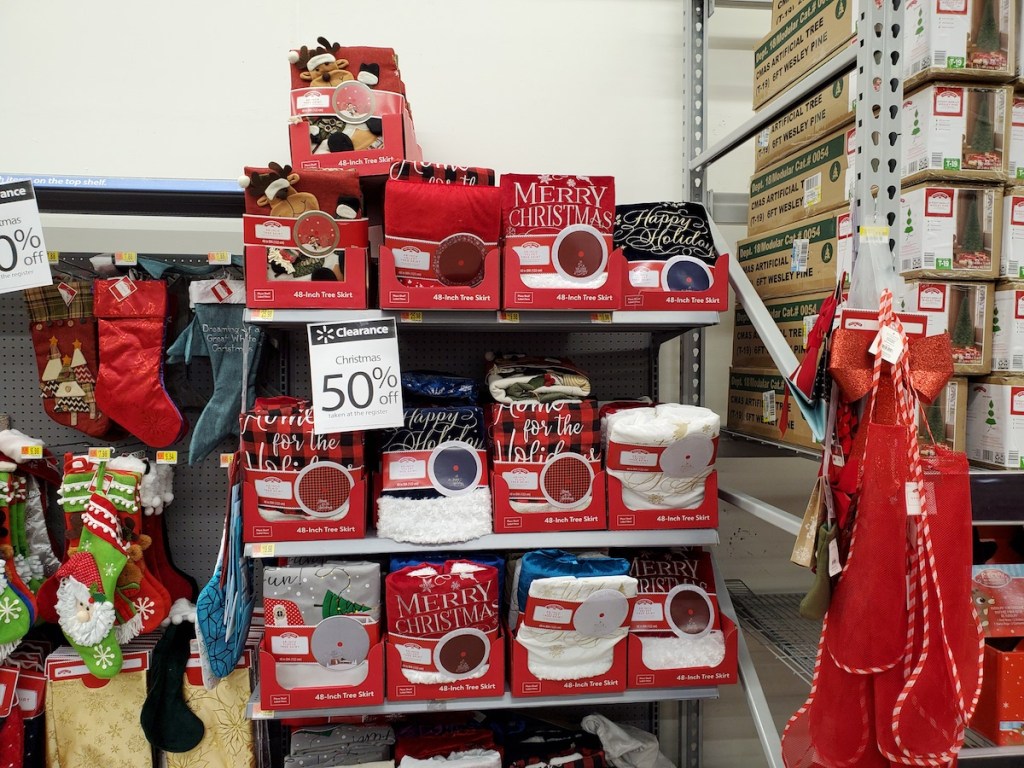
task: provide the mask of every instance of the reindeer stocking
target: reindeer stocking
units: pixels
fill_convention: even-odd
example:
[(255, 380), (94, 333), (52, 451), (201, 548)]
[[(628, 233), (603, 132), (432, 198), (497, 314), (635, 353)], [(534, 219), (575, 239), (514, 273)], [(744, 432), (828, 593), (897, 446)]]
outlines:
[(93, 293), (88, 282), (67, 281), (55, 285), (28, 289), (24, 293), (30, 319), (30, 329), (40, 377), (40, 387), (45, 410), (52, 420), (95, 437), (101, 437), (111, 429), (111, 422), (98, 406), (95, 393), (97, 365), (96, 320), (93, 314)]
[(187, 423), (163, 386), (163, 354), (167, 316), (167, 284), (162, 281), (134, 281), (124, 278), (95, 281), (95, 314), (99, 321), (100, 368), (96, 389), (96, 399), (100, 407), (134, 435), (152, 447), (165, 447), (177, 441), (187, 429)]

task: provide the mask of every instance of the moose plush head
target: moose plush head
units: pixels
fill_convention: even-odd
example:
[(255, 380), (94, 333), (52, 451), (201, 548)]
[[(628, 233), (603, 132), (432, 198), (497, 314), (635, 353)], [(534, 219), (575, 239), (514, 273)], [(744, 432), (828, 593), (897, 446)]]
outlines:
[(304, 45), (297, 51), (289, 51), (289, 60), (300, 71), (299, 77), (313, 87), (333, 87), (355, 78), (346, 68), (349, 62), (345, 59), (337, 56), (341, 44), (329, 42), (326, 37), (318, 37), (319, 46), (311, 49)]
[(257, 205), (270, 209), (270, 215), (295, 218), (307, 211), (320, 210), (319, 202), (313, 194), (298, 191), (293, 187), (300, 179), (300, 175), (293, 173), (290, 165), (280, 165), (271, 161), (266, 172), (253, 171), (248, 175), (239, 177), (239, 185), (252, 196), (257, 198)]

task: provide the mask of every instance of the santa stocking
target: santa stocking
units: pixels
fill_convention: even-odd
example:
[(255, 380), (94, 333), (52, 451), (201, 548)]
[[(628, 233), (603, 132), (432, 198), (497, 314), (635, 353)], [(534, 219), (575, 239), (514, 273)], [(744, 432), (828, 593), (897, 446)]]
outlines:
[(115, 622), (120, 617), (123, 621), (133, 614), (131, 606), (119, 605), (115, 608), (117, 580), (128, 559), (128, 548), (119, 535), (120, 524), (114, 504), (96, 492), (90, 499), (83, 517), (83, 527), (78, 550), (67, 559), (54, 577), (58, 584), (56, 610), (64, 636), (81, 656), (92, 674), (97, 677), (107, 679), (114, 677), (121, 670), (122, 656), (115, 635)]
[[(255, 398), (255, 375), (263, 338), (263, 329), (244, 323), (245, 290), (243, 281), (207, 280), (193, 282), (189, 287), (190, 304), (194, 307), (195, 319), (168, 350), (168, 361), (190, 363), (193, 356), (209, 357), (212, 367), (215, 388), (193, 429), (189, 451), (189, 464), (194, 465), (210, 454), (223, 439), (239, 434), (239, 414), (250, 406)], [(246, 378), (246, 403), (242, 403), (243, 370)]]
[(164, 281), (133, 281), (124, 276), (116, 280), (99, 280), (95, 282), (95, 311), (99, 327), (100, 368), (96, 389), (97, 402), (101, 408), (142, 441), (153, 447), (165, 447), (177, 441), (187, 428), (187, 423), (163, 387), (163, 353), (164, 335), (167, 318), (167, 287)]
[(25, 601), (24, 596), (18, 594), (12, 586), (10, 578), (14, 572), (12, 564), (2, 557), (4, 552), (0, 551), (0, 664), (16, 648), (21, 639), (28, 631), (32, 623), (32, 618), (29, 606)]
[(72, 281), (26, 290), (24, 294), (30, 318), (30, 328), (40, 376), (40, 385), (45, 411), (55, 421), (95, 437), (104, 436), (111, 428), (111, 421), (98, 407), (95, 392), (97, 365), (96, 320), (93, 314), (93, 296), (91, 286), (86, 282)]

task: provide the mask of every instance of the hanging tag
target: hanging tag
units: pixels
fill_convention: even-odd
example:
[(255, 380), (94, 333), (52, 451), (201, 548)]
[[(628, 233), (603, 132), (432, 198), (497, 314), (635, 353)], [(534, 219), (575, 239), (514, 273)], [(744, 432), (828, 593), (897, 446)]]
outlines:
[(220, 280), (211, 287), (211, 292), (220, 304), (221, 303), (228, 299), (234, 293), (229, 283), (225, 280)]
[(834, 577), (842, 571), (842, 566), (840, 561), (838, 544), (835, 538), (829, 542), (829, 554), (828, 571), (830, 577)]
[(883, 360), (892, 364), (896, 364), (902, 356), (904, 345), (901, 337), (899, 333), (890, 327), (886, 326), (881, 329), (879, 334), (881, 341), (881, 352)]
[(831, 454), (831, 463), (835, 466), (841, 468), (845, 465), (845, 458), (841, 446), (833, 444)]
[(776, 422), (776, 395), (775, 390), (768, 390), (762, 394), (763, 405), (762, 422), (773, 424)]
[(906, 508), (908, 516), (920, 516), (922, 513), (922, 506), (917, 483), (913, 481), (905, 483), (905, 488)]
[(57, 287), (58, 292), (66, 306), (70, 306), (78, 292), (76, 289), (64, 282), (60, 282)]
[(110, 291), (118, 301), (123, 301), (136, 291), (137, 287), (134, 281), (125, 276), (112, 283), (109, 287)]
[(860, 238), (865, 242), (882, 243), (888, 244), (890, 230), (888, 226), (863, 225), (859, 229)]

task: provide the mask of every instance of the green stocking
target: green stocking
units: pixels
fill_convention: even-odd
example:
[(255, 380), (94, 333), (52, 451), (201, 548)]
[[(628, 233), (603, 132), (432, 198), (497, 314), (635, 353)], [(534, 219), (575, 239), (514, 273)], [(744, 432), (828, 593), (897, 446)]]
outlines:
[(26, 605), (9, 584), (6, 569), (14, 567), (7, 564), (5, 560), (0, 559), (0, 664), (16, 648), (21, 639), (28, 631), (31, 625), (30, 613)]
[(822, 620), (828, 609), (831, 597), (831, 582), (829, 572), (829, 546), (836, 534), (836, 526), (825, 523), (819, 527), (817, 540), (815, 581), (811, 588), (801, 602), (799, 608), (800, 615), (805, 619)]

